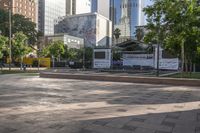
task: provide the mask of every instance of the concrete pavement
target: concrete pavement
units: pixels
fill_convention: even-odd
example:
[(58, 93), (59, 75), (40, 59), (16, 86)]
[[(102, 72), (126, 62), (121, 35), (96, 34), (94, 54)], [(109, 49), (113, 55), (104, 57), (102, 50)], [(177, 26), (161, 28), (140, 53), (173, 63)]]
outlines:
[(173, 86), (146, 84), (120, 83), (95, 81), (58, 79), (47, 79), (39, 78), (36, 76), (26, 76), (20, 74), (16, 75), (0, 75), (0, 133), (109, 133), (189, 133), (200, 133), (200, 87)]

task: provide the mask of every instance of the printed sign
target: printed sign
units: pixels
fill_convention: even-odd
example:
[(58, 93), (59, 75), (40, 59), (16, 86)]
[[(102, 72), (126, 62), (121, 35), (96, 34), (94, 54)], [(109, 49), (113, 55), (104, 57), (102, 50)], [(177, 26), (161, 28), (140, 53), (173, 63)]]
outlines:
[(94, 53), (93, 64), (93, 68), (98, 68), (96, 69), (101, 68), (110, 68), (111, 66), (111, 49), (94, 49)]

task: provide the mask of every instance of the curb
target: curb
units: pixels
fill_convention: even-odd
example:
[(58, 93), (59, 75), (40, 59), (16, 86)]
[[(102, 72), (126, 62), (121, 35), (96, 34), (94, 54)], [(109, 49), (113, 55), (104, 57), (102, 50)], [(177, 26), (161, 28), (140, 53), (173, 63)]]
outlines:
[(41, 72), (40, 75), (41, 78), (49, 78), (66, 79), (72, 79), (85, 80), (102, 81), (119, 82), (136, 83), (154, 84), (172, 85), (181, 86), (200, 86), (200, 80), (196, 79), (181, 79), (171, 78), (167, 78), (159, 77), (161, 78), (151, 77), (145, 77), (127, 76), (121, 76), (103, 75), (96, 75), (78, 74), (60, 73), (59, 73)]

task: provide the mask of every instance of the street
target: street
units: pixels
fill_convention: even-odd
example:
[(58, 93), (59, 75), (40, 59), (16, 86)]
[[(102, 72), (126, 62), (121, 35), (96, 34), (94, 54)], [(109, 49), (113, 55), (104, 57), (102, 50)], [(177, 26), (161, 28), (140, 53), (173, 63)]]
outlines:
[(0, 133), (200, 133), (200, 87), (172, 86), (163, 85), (143, 84), (124, 83), (78, 80), (56, 79), (51, 79), (39, 78), (39, 76), (20, 74), (12, 74), (10, 75), (0, 75)]

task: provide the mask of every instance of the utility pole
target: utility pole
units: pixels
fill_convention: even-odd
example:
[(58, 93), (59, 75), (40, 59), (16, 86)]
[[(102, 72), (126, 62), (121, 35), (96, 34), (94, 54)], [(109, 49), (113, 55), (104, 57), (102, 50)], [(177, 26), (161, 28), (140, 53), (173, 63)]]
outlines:
[(12, 0), (10, 0), (9, 3), (9, 70), (11, 70), (12, 56), (12, 49), (11, 51), (12, 47)]
[(85, 52), (86, 54), (85, 43), (83, 46), (83, 70), (85, 70)]
[(115, 21), (115, 2), (114, 1), (116, 0), (111, 0), (111, 6), (112, 4), (111, 10), (111, 14), (112, 28), (112, 37), (111, 50), (111, 67), (113, 70), (113, 64), (114, 66), (113, 61), (113, 55), (114, 41), (115, 41), (114, 36), (114, 27), (115, 23), (114, 25)]
[(160, 30), (161, 26), (159, 23), (158, 33), (158, 37), (157, 44), (158, 42), (157, 47), (157, 69), (156, 76), (159, 77), (160, 73), (160, 41), (161, 43), (160, 39), (160, 35), (161, 31), (160, 33), (161, 29)]
[(159, 69), (160, 55), (160, 46), (158, 42), (157, 47), (157, 69), (156, 76), (159, 77), (160, 73)]

